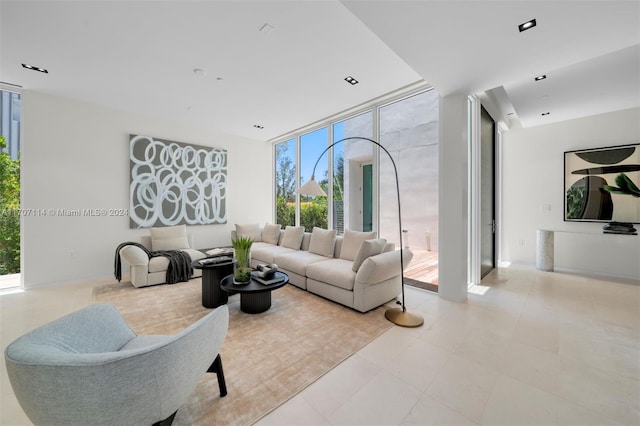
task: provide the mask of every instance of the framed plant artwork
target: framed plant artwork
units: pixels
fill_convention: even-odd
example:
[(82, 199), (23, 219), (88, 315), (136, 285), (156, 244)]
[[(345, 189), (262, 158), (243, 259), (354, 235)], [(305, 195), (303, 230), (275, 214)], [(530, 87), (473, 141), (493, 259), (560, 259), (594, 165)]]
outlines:
[(564, 221), (580, 221), (640, 223), (640, 144), (632, 144), (617, 146), (564, 152)]

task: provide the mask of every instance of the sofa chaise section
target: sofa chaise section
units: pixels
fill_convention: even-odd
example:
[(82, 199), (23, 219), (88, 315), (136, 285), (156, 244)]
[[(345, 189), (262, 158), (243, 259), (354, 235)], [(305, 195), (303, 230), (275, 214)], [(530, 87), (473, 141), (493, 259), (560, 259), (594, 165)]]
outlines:
[[(298, 246), (292, 245), (285, 247), (281, 245), (288, 235), (294, 232), (292, 229), (301, 227), (288, 227), (283, 230), (278, 230), (279, 236), (266, 243), (260, 236), (260, 231), (253, 230), (250, 234), (259, 240), (252, 249), (252, 267), (262, 263), (276, 263), (280, 270), (288, 274), (290, 283), (305, 290), (362, 312), (371, 310), (397, 297), (401, 292), (402, 280), (400, 256), (401, 252), (395, 249), (394, 244), (375, 238), (375, 233), (359, 232), (347, 230), (344, 235), (335, 235), (335, 231), (331, 231), (314, 228), (313, 232), (304, 232), (297, 228), (296, 232), (302, 232), (302, 237)], [(409, 250), (404, 249), (403, 267), (407, 267), (413, 256)], [(241, 225), (232, 232), (232, 239), (241, 234), (241, 230), (246, 230), (247, 225)], [(369, 249), (376, 247), (371, 253), (364, 249), (365, 244)], [(319, 246), (318, 241), (323, 241)]]

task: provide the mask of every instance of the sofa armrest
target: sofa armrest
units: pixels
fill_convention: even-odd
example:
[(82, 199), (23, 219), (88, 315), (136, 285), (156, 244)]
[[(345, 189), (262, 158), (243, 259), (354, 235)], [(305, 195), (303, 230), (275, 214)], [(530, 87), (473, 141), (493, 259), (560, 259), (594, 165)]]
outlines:
[(120, 253), (121, 259), (131, 266), (145, 266), (149, 264), (149, 258), (145, 251), (138, 247), (134, 245), (128, 245), (120, 249)]
[[(400, 275), (400, 249), (394, 251), (386, 252), (367, 258), (360, 267), (356, 275), (356, 282), (367, 284), (374, 284), (385, 281), (396, 276)], [(403, 265), (405, 269), (409, 264), (414, 254), (408, 249), (403, 249)]]
[(136, 287), (142, 287), (148, 285), (149, 263), (149, 259), (145, 251), (138, 247), (131, 244), (120, 249), (120, 255), (122, 262), (126, 262), (130, 267), (130, 282)]

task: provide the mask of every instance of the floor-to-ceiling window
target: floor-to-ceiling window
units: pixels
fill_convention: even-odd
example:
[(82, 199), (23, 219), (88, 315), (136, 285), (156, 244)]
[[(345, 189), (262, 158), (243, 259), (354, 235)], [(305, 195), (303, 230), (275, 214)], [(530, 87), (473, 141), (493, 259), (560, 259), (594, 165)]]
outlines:
[[(372, 165), (376, 146), (369, 141), (354, 139), (335, 144), (333, 150), (333, 228), (342, 234), (347, 229), (362, 231), (369, 231), (373, 229), (374, 212), (373, 203), (373, 182)], [(368, 111), (333, 124), (333, 143), (352, 137), (373, 138), (373, 111)]]
[(0, 236), (0, 289), (20, 285), (20, 184), (20, 157), (21, 95), (15, 92), (0, 90)]
[[(307, 232), (311, 232), (314, 226), (327, 229), (328, 225), (328, 197), (330, 195), (329, 184), (330, 177), (328, 173), (330, 156), (326, 154), (322, 155), (323, 151), (328, 147), (328, 127), (323, 127), (309, 133), (304, 134), (300, 136), (300, 174), (299, 181), (301, 186), (310, 180), (313, 174), (316, 181), (328, 195), (328, 196), (315, 197), (301, 196), (300, 205), (300, 225), (304, 226)], [(316, 166), (314, 175), (314, 165)]]
[(276, 145), (275, 160), (275, 188), (276, 222), (284, 226), (296, 224), (296, 176), (297, 152), (296, 139), (290, 139)]
[[(296, 224), (304, 226), (306, 231), (311, 231), (314, 226), (336, 229), (341, 234), (346, 229), (364, 231), (375, 230), (379, 236), (400, 245), (400, 238), (395, 178), (389, 157), (372, 142), (364, 140), (342, 140), (351, 137), (369, 138), (385, 146), (397, 164), (402, 212), (403, 244), (414, 252), (412, 280), (437, 284), (438, 216), (439, 96), (434, 90), (427, 90), (384, 103), (375, 104), (366, 110), (325, 122), (309, 131), (296, 134), (276, 143), (276, 220), (282, 225), (291, 224), (292, 214), (281, 215), (283, 170), (298, 170), (298, 188), (309, 180), (316, 162), (315, 179), (329, 196), (322, 197), (299, 196), (296, 203), (294, 195), (288, 202), (289, 211), (294, 211), (297, 204), (299, 215)], [(297, 157), (297, 163), (286, 166), (285, 158), (293, 161)], [(334, 144), (332, 148), (323, 154), (330, 144)], [(426, 287), (433, 290), (438, 287)]]

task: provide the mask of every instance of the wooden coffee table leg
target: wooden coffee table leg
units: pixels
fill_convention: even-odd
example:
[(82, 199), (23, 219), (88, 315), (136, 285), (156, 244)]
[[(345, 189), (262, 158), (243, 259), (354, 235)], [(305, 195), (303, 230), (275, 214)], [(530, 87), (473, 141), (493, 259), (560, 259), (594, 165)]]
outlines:
[(271, 304), (271, 291), (265, 291), (267, 292), (251, 293), (241, 293), (240, 298), (240, 305), (241, 311), (246, 313), (253, 314), (261, 313), (266, 311), (270, 308)]

